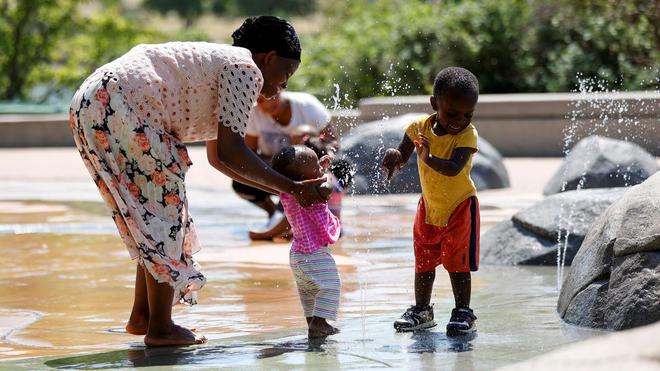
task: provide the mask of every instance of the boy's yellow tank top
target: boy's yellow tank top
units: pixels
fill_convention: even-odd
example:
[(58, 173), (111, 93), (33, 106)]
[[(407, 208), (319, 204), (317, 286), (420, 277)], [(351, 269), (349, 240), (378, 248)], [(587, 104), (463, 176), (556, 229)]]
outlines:
[[(476, 195), (476, 188), (470, 176), (472, 161), (472, 155), (462, 170), (457, 176), (447, 176), (440, 173), (431, 168), (422, 161), (417, 161), (422, 192), (426, 208), (426, 222), (431, 225), (446, 226), (453, 210), (462, 202), (472, 196)], [(409, 125), (405, 134), (413, 141), (418, 140), (418, 133), (422, 133), (429, 139), (430, 149), (430, 154), (441, 159), (450, 159), (455, 148), (464, 147), (477, 149), (477, 130), (471, 123), (457, 135), (447, 134), (440, 136), (433, 133), (432, 127), (436, 114), (423, 117)]]

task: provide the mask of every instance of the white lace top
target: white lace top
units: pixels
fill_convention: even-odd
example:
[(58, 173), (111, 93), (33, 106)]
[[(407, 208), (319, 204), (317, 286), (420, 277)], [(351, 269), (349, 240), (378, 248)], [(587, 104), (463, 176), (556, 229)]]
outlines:
[(220, 44), (201, 42), (172, 42), (163, 44), (140, 44), (121, 57), (101, 67), (97, 72), (114, 71), (124, 94), (125, 102), (143, 119), (171, 134), (183, 142), (205, 141), (217, 138), (217, 123), (221, 123), (244, 137), (249, 116), (263, 85), (262, 74), (252, 59), (251, 52), (247, 49)]

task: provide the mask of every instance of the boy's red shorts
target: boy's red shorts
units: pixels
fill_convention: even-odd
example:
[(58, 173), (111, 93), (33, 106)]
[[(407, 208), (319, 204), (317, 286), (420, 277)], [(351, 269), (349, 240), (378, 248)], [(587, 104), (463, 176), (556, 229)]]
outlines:
[(447, 226), (442, 227), (426, 224), (426, 214), (424, 200), (420, 198), (416, 215), (413, 234), (415, 258), (415, 271), (419, 273), (432, 271), (441, 263), (448, 272), (469, 272), (478, 270), (479, 252), (479, 232), (480, 218), (478, 200), (474, 196), (467, 199), (457, 206), (450, 216)]

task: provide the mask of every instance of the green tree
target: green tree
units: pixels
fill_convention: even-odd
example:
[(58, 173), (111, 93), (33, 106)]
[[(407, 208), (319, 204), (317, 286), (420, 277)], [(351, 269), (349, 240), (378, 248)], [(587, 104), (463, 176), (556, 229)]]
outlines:
[(111, 5), (104, 8), (102, 12), (97, 12), (89, 16), (76, 18), (76, 29), (65, 38), (60, 39), (57, 47), (50, 52), (48, 65), (33, 71), (30, 81), (32, 85), (41, 85), (47, 88), (44, 94), (52, 94), (77, 88), (82, 80), (103, 64), (113, 60), (122, 55), (137, 44), (165, 41), (166, 36), (155, 30), (142, 26), (141, 20), (129, 18), (121, 14), (119, 5)]
[(303, 63), (290, 83), (291, 89), (302, 89), (326, 98), (336, 95), (336, 83), (345, 105), (351, 105), (361, 98), (375, 95), (412, 94), (429, 94), (434, 75), (445, 66), (454, 65), (464, 66), (477, 74), (483, 93), (544, 92), (570, 91), (576, 88), (579, 77), (619, 81), (618, 89), (657, 89), (660, 63), (659, 13), (657, 0), (559, 0), (552, 2), (541, 0), (466, 0), (444, 1), (409, 0), (353, 0), (349, 2), (329, 2), (323, 10), (325, 22), (318, 34), (302, 37)]
[(59, 39), (71, 32), (74, 26), (73, 19), (77, 13), (77, 9), (82, 1), (78, 0), (0, 0), (0, 57), (0, 99), (10, 100), (24, 97), (26, 92), (26, 85), (33, 70), (48, 63), (50, 54), (57, 46)]
[[(143, 20), (127, 17), (121, 13), (120, 1), (106, 0), (96, 4), (102, 10), (86, 16), (80, 14), (79, 9), (87, 0), (0, 0), (0, 83), (0, 100), (24, 99), (40, 100), (58, 92), (69, 92), (74, 89), (96, 68), (123, 54), (138, 43), (164, 41), (165, 36), (144, 26)], [(41, 92), (37, 97), (34, 92), (34, 87), (39, 87)]]
[(294, 15), (304, 15), (312, 13), (317, 9), (317, 0), (212, 0), (210, 9), (215, 13), (222, 16), (228, 15), (233, 16), (254, 16), (268, 14), (273, 14), (285, 16)]
[(560, 0), (553, 2), (534, 0), (530, 2), (532, 15), (529, 30), (531, 41), (527, 46), (528, 52), (534, 58), (528, 66), (526, 76), (528, 89), (539, 91), (567, 91), (575, 88), (575, 83), (577, 72), (584, 78), (596, 78), (600, 80), (619, 81), (625, 89), (640, 89), (657, 87), (658, 69), (660, 62), (660, 4), (653, 0), (631, 0), (623, 2), (612, 0)]
[(170, 12), (174, 12), (185, 21), (185, 28), (189, 29), (193, 26), (195, 22), (204, 12), (208, 10), (209, 2), (205, 0), (143, 0), (143, 6), (148, 9), (154, 10), (162, 14), (166, 14)]

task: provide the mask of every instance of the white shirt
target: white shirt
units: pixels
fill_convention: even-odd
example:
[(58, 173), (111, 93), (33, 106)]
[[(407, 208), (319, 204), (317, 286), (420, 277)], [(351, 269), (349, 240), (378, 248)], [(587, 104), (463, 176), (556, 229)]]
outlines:
[(271, 116), (263, 112), (258, 106), (253, 109), (250, 115), (247, 125), (246, 134), (252, 136), (258, 137), (258, 148), (263, 155), (272, 156), (285, 147), (291, 144), (291, 137), (297, 127), (304, 125), (309, 125), (317, 129), (319, 132), (327, 126), (331, 118), (329, 113), (320, 101), (313, 96), (309, 94), (301, 92), (281, 92), (281, 99), (287, 100), (290, 104), (291, 110), (291, 118), (288, 125), (284, 126), (275, 121)]

